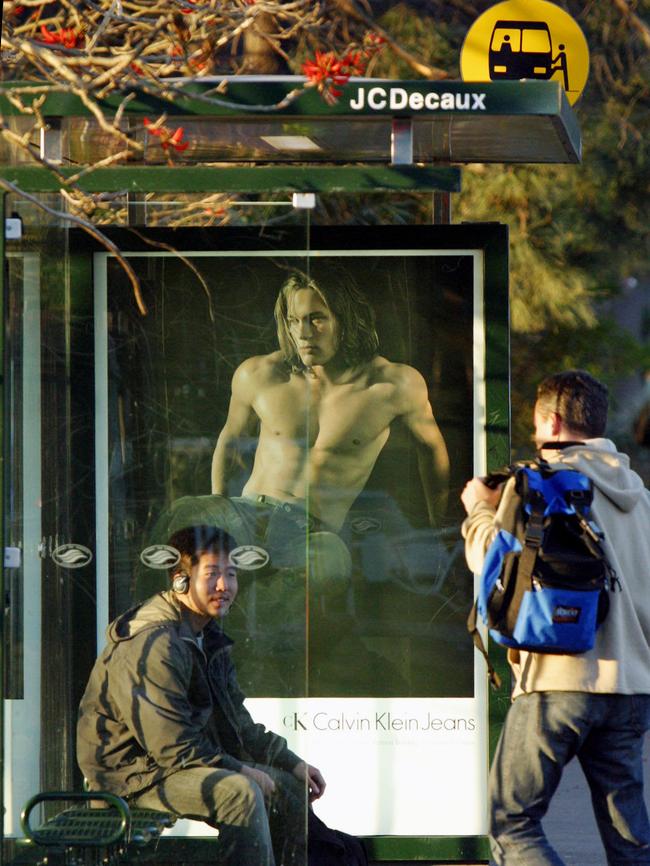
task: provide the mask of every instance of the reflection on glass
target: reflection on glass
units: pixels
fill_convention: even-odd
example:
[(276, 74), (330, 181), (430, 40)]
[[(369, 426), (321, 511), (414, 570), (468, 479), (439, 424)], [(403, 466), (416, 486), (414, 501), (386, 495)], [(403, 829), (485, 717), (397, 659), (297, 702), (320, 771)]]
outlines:
[(109, 791), (129, 799), (130, 804), (199, 820), (219, 830), (219, 862), (233, 866), (245, 864), (300, 866), (306, 864), (306, 818), (308, 801), (319, 799), (326, 785), (319, 771), (290, 751), (284, 738), (256, 723), (246, 708), (229, 650), (231, 643), (219, 626), (237, 597), (238, 577), (230, 557), (237, 544), (231, 535), (213, 526), (189, 526), (175, 533), (169, 540), (177, 554), (170, 589), (119, 615), (109, 626), (106, 646), (94, 666), (79, 708), (77, 751), (79, 764), (90, 791)]
[[(228, 527), (236, 540), (239, 589), (223, 628), (235, 642), (232, 657), (251, 717), (289, 741), (289, 748), (321, 768), (330, 788), (316, 809), (331, 827), (373, 835), (483, 832), (483, 710), (473, 688), (473, 649), (464, 626), (472, 585), (461, 555), (457, 493), (472, 470), (473, 396), (481, 371), (472, 367), (473, 291), (481, 308), (474, 253), (445, 250), (382, 250), (372, 229), (368, 247), (324, 251), (313, 235), (311, 256), (300, 250), (296, 230), (178, 232), (192, 245), (182, 260), (158, 244), (129, 255), (142, 283), (148, 314), (140, 314), (122, 269), (102, 252), (96, 257), (93, 288), (90, 252), (77, 236), (49, 226), (36, 232), (29, 218), (19, 256), (11, 251), (7, 279), (9, 336), (6, 344), (7, 482), (5, 493), (5, 546), (23, 553), (5, 581), (9, 653), (5, 661), (6, 832), (20, 837), (20, 808), (36, 790), (80, 788), (74, 745), (77, 708), (95, 658), (96, 624), (101, 645), (105, 623), (170, 585), (170, 569), (143, 554), (188, 521)], [(434, 817), (411, 779), (440, 771), (447, 781)], [(467, 777), (477, 798), (467, 808)]]
[[(162, 543), (188, 520), (222, 526), (238, 540), (241, 592), (225, 629), (236, 640), (235, 653), (242, 688), (250, 696), (468, 696), (472, 694), (472, 650), (463, 626), (471, 590), (460, 556), (457, 513), (446, 511), (447, 492), (470, 473), (472, 263), (470, 257), (395, 254), (390, 256), (292, 256), (276, 252), (269, 256), (195, 257), (202, 283), (176, 258), (164, 256), (131, 259), (142, 278), (151, 314), (145, 320), (129, 312), (128, 287), (114, 262), (109, 265), (111, 469), (111, 520), (114, 559), (131, 533), (133, 560), (145, 544)], [(126, 602), (164, 587), (164, 574), (142, 567), (133, 582), (126, 568), (116, 582), (116, 596)]]

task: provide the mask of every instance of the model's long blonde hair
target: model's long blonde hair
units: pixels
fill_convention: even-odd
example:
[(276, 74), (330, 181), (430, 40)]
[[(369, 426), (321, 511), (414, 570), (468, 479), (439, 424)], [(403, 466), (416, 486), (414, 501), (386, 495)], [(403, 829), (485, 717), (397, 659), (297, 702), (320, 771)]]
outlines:
[(274, 309), (279, 344), (287, 364), (297, 372), (305, 369), (299, 356), (295, 342), (291, 336), (288, 320), (290, 299), (298, 290), (311, 289), (317, 294), (336, 319), (339, 327), (339, 350), (344, 361), (351, 368), (368, 362), (378, 353), (379, 341), (376, 329), (374, 310), (348, 274), (344, 271), (323, 275), (316, 278), (295, 270), (281, 287)]

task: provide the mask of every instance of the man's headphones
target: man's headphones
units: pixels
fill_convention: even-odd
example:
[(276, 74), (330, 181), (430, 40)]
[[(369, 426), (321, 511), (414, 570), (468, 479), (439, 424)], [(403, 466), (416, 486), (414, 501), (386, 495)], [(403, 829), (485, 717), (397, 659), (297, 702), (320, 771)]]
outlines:
[(188, 592), (190, 580), (189, 575), (184, 571), (180, 571), (175, 574), (172, 581), (172, 589), (175, 593), (184, 594)]

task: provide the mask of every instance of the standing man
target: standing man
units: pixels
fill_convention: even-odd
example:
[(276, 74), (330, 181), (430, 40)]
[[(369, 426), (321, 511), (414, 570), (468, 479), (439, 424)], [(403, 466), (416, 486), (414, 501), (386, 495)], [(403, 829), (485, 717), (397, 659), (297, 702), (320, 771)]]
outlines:
[(289, 750), (286, 741), (253, 721), (245, 707), (230, 656), (232, 642), (223, 633), (219, 622), (228, 612), (238, 592), (237, 573), (229, 557), (236, 544), (229, 534), (212, 526), (194, 526), (177, 532), (168, 543), (180, 556), (171, 572), (172, 588), (153, 597), (117, 618), (108, 628), (108, 644), (96, 662), (80, 705), (77, 746), (79, 764), (92, 790), (105, 790), (130, 799), (133, 804), (199, 819), (220, 829), (219, 862), (238, 866), (306, 866), (306, 803), (321, 796), (326, 785), (320, 773)]
[[(642, 756), (643, 737), (650, 724), (650, 495), (639, 476), (629, 468), (629, 458), (604, 436), (608, 405), (607, 388), (585, 371), (571, 370), (546, 378), (538, 387), (534, 415), (535, 445), (548, 462), (578, 469), (594, 482), (593, 516), (596, 523), (604, 531), (607, 556), (620, 581), (621, 590), (610, 594), (610, 611), (598, 631), (594, 649), (576, 656), (507, 651), (514, 678), (513, 702), (509, 710), (493, 762), (489, 785), (490, 833), (493, 856), (498, 866), (562, 866), (562, 861), (546, 839), (541, 823), (567, 763), (576, 755), (590, 785), (593, 807), (609, 865), (650, 864), (650, 826), (644, 802)], [(468, 565), (475, 572), (481, 572), (484, 555), (500, 525), (499, 494), (474, 477), (466, 486), (461, 498), (468, 515), (463, 525)]]

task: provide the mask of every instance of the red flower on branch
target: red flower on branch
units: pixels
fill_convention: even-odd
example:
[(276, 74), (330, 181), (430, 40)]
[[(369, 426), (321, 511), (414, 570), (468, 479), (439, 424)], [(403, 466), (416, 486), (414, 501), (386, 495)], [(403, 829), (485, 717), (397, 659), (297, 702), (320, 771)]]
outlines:
[(188, 64), (190, 68), (196, 71), (202, 71), (208, 67), (208, 59), (206, 56), (205, 52), (201, 52), (198, 56), (193, 56), (188, 59)]
[(321, 52), (316, 50), (314, 60), (307, 60), (302, 67), (302, 71), (308, 79), (319, 91), (328, 104), (334, 104), (342, 94), (342, 89), (352, 75), (363, 75), (365, 71), (365, 63), (360, 52), (348, 52), (343, 58), (338, 59), (333, 52)]
[(167, 152), (170, 148), (178, 152), (183, 152), (188, 148), (189, 142), (183, 141), (184, 127), (179, 127), (172, 132), (162, 125), (158, 126), (154, 125), (148, 118), (144, 118), (144, 125), (148, 134), (160, 138), (160, 144), (163, 150)]
[(364, 43), (366, 46), (366, 51), (371, 50), (380, 50), (387, 41), (386, 38), (381, 36), (373, 31), (368, 31), (364, 36)]
[(72, 28), (63, 28), (53, 31), (49, 30), (45, 25), (41, 25), (40, 30), (43, 43), (52, 45), (59, 44), (66, 48), (74, 48), (78, 47), (83, 43), (84, 39), (83, 33)]
[(365, 33), (362, 44), (362, 53), (369, 63), (382, 49), (387, 42), (386, 37), (381, 36), (373, 31), (369, 31)]
[[(181, 6), (180, 10), (181, 14), (187, 15), (196, 12), (205, 12), (209, 7), (203, 3), (199, 3), (199, 0), (184, 0), (188, 5)], [(207, 19), (203, 19), (206, 21), (214, 21), (214, 15), (210, 14)], [(246, 1), (251, 3), (251, 0)]]
[(362, 52), (360, 51), (353, 52), (349, 52), (341, 59), (342, 68), (348, 75), (348, 77), (355, 76), (364, 76), (366, 69), (366, 61)]

